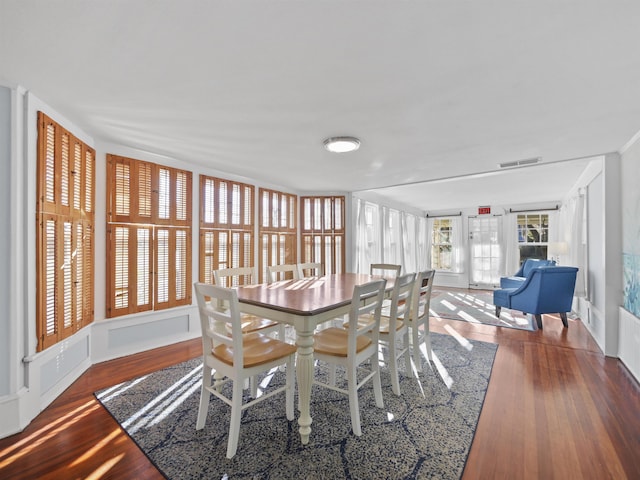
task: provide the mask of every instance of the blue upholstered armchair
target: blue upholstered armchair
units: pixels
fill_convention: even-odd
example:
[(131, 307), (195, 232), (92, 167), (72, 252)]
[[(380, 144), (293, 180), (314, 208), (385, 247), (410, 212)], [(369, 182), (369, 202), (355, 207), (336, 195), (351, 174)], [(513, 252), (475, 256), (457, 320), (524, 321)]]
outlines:
[(519, 288), (525, 280), (535, 268), (545, 266), (553, 266), (556, 262), (552, 260), (536, 259), (527, 258), (522, 264), (517, 272), (512, 276), (500, 278), (500, 284), (501, 288)]
[(549, 313), (559, 313), (564, 326), (568, 328), (567, 313), (571, 311), (572, 303), (578, 268), (565, 266), (544, 266), (533, 269), (523, 283), (517, 288), (504, 288), (494, 291), (494, 304), (496, 308), (496, 314), (498, 318), (502, 307), (517, 310), (534, 315), (539, 329), (542, 329), (542, 314)]

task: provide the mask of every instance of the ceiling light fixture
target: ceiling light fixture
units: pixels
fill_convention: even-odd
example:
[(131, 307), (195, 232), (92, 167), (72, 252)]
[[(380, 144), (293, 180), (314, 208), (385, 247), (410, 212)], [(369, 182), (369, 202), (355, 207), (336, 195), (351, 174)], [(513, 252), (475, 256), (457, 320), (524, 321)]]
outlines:
[(360, 140), (354, 137), (348, 136), (341, 136), (337, 137), (326, 138), (323, 143), (325, 147), (329, 152), (336, 153), (344, 153), (354, 151), (358, 149), (360, 145)]

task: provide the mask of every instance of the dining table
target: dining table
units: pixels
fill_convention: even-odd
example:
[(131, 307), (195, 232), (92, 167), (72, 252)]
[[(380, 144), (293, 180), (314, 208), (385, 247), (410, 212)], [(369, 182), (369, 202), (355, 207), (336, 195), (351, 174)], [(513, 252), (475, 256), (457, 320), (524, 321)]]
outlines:
[(248, 285), (236, 287), (241, 311), (247, 313), (291, 325), (295, 328), (297, 352), (296, 367), (299, 415), (298, 422), (302, 444), (308, 444), (311, 432), (312, 419), (310, 413), (311, 393), (314, 375), (314, 331), (318, 325), (349, 313), (355, 286), (367, 283), (382, 278), (387, 278), (386, 292), (390, 292), (393, 288), (394, 279), (375, 275), (352, 273), (338, 273), (322, 276), (280, 281), (267, 284)]

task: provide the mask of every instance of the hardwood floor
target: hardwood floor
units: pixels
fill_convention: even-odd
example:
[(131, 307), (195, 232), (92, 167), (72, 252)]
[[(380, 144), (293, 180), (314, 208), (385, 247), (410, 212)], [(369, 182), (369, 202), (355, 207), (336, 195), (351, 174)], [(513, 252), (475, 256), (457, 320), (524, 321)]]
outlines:
[[(486, 398), (464, 474), (463, 479), (640, 479), (640, 387), (617, 360), (604, 357), (580, 321), (570, 321), (569, 329), (564, 329), (559, 318), (544, 316), (544, 331), (531, 332), (431, 318), (432, 331), (499, 344)], [(107, 362), (93, 366), (30, 424), (22, 433), (0, 440), (0, 478), (5, 479), (130, 479), (159, 479), (163, 477), (95, 399), (92, 392), (120, 382), (201, 355), (200, 339), (198, 339)]]

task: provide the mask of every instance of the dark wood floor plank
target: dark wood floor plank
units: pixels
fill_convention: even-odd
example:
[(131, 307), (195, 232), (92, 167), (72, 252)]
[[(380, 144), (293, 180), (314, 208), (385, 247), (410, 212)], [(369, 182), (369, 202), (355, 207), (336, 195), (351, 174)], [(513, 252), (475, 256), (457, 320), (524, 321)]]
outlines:
[[(570, 321), (569, 329), (564, 329), (558, 317), (544, 315), (544, 330), (531, 332), (431, 318), (432, 331), (499, 344), (487, 393), (463, 479), (639, 479), (640, 473), (640, 390), (636, 381), (618, 360), (604, 357), (580, 321)], [(0, 478), (23, 479), (111, 479), (159, 479), (163, 477), (95, 399), (92, 392), (200, 355), (202, 346), (198, 339), (94, 365), (30, 424), (22, 433), (0, 440)]]

